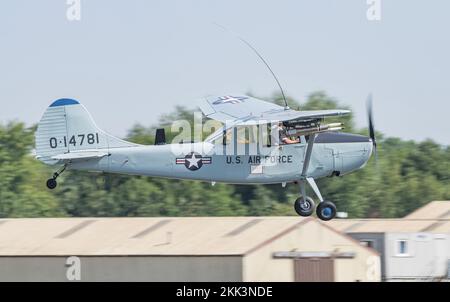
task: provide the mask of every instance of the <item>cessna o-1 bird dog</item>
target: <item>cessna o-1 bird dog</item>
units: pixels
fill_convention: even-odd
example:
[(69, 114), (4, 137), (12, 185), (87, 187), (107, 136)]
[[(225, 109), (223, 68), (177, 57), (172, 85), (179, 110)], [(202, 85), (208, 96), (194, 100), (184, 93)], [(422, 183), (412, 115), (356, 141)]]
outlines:
[[(253, 51), (266, 66), (277, 83), (284, 101), (284, 107), (248, 96), (237, 94), (218, 96), (210, 96), (200, 100), (198, 106), (206, 117), (225, 124), (201, 142), (178, 142), (166, 145), (164, 129), (156, 130), (155, 146), (144, 146), (119, 139), (99, 129), (84, 106), (74, 99), (58, 99), (47, 108), (38, 126), (36, 133), (36, 157), (46, 164), (63, 166), (47, 181), (47, 188), (54, 189), (57, 185), (56, 179), (65, 169), (69, 169), (196, 180), (237, 184), (269, 184), (280, 183), (284, 186), (288, 183), (299, 183), (301, 196), (294, 201), (294, 209), (300, 216), (311, 216), (315, 208), (318, 218), (326, 221), (334, 218), (336, 214), (336, 207), (333, 202), (324, 200), (314, 179), (332, 176), (340, 176), (362, 168), (376, 149), (375, 134), (372, 120), (371, 95), (368, 100), (369, 137), (359, 135), (337, 132), (343, 129), (342, 123), (324, 124), (325, 118), (347, 114), (349, 110), (332, 110), (300, 111), (290, 109), (280, 82), (267, 62), (253, 46), (240, 36), (233, 34)], [(306, 196), (306, 184), (309, 184), (320, 201), (316, 208), (312, 197)], [(216, 24), (227, 32), (232, 33), (222, 25)]]
[[(301, 196), (294, 201), (295, 211), (302, 216), (310, 216), (316, 208), (317, 216), (323, 220), (330, 220), (336, 216), (336, 208), (333, 202), (324, 200), (314, 179), (332, 176), (341, 176), (361, 168), (366, 164), (376, 146), (370, 105), (369, 109), (369, 127), (370, 137), (340, 132), (342, 123), (325, 124), (325, 118), (347, 114), (349, 110), (298, 111), (254, 98), (238, 94), (222, 96), (210, 96), (201, 100), (199, 106), (206, 117), (224, 123), (222, 127), (214, 132), (203, 141), (166, 144), (164, 130), (158, 128), (154, 145), (140, 145), (117, 138), (99, 129), (84, 106), (74, 99), (59, 99), (52, 103), (47, 109), (38, 125), (36, 136), (36, 158), (46, 164), (60, 166), (59, 170), (47, 182), (47, 188), (54, 189), (57, 185), (56, 179), (66, 169), (80, 170), (207, 181), (212, 183), (219, 182), (237, 184), (278, 184), (294, 183), (299, 184)], [(306, 183), (310, 186), (320, 201), (316, 207), (312, 198), (306, 195)]]

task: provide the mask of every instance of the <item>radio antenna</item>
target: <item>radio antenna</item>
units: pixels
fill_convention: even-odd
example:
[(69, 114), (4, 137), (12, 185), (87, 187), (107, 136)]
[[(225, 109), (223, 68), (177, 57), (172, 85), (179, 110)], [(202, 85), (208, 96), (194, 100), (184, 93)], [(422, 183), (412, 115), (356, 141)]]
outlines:
[(251, 49), (260, 59), (263, 62), (270, 72), (275, 80), (280, 90), (283, 99), (285, 104), (285, 110), (286, 110), (290, 109), (287, 102), (283, 89), (277, 77), (267, 62), (257, 50), (247, 41), (244, 38), (233, 32), (228, 29), (220, 24), (214, 22), (215, 25), (221, 28), (227, 32), (234, 35), (235, 37), (241, 41)]

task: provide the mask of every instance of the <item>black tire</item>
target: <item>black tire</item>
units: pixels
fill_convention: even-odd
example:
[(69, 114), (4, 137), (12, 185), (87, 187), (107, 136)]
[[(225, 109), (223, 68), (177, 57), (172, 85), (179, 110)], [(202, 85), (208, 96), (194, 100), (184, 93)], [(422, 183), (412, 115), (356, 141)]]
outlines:
[(318, 217), (319, 218), (324, 221), (328, 221), (332, 219), (336, 216), (336, 211), (337, 213), (336, 207), (333, 202), (329, 201), (324, 201), (320, 203), (319, 204), (316, 209), (316, 213)]
[(57, 184), (57, 181), (55, 179), (51, 178), (47, 180), (46, 184), (48, 189), (52, 190), (56, 188)]
[(315, 204), (312, 198), (308, 197), (307, 196), (304, 203), (303, 198), (304, 197), (300, 197), (296, 199), (294, 204), (294, 208), (298, 215), (305, 217), (310, 216), (314, 212)]

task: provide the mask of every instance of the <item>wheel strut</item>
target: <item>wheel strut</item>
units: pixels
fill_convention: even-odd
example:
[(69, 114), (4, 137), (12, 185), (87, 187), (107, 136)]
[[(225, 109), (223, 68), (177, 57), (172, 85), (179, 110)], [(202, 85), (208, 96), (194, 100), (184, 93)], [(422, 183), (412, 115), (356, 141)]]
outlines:
[(54, 172), (53, 177), (52, 177), (55, 181), (59, 175), (60, 176), (63, 172), (64, 172), (67, 167), (67, 164), (63, 164), (65, 165), (58, 171)]
[(324, 200), (316, 183), (313, 177), (307, 177), (306, 180), (315, 193), (318, 198), (319, 198), (320, 202), (323, 202)]
[(59, 170), (53, 173), (53, 174), (52, 178), (48, 179), (46, 183), (47, 188), (53, 190), (51, 189), (55, 189), (57, 185), (57, 183), (56, 179), (64, 172), (67, 167), (68, 164), (64, 164), (64, 166)]

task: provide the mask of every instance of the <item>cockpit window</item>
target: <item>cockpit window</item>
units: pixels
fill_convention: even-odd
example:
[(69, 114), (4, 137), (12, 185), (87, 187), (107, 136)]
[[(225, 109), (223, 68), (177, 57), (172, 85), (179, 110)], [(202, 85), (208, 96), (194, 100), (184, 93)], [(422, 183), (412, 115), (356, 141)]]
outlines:
[(260, 144), (261, 146), (268, 147), (279, 144), (279, 133), (277, 125), (267, 124), (261, 124), (263, 125), (240, 126), (234, 127), (227, 130), (222, 129), (221, 131), (218, 131), (206, 139), (215, 144), (220, 144), (227, 145), (233, 142), (239, 144)]

